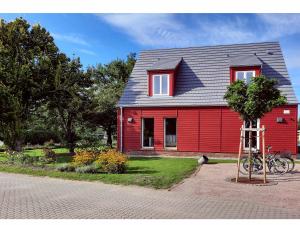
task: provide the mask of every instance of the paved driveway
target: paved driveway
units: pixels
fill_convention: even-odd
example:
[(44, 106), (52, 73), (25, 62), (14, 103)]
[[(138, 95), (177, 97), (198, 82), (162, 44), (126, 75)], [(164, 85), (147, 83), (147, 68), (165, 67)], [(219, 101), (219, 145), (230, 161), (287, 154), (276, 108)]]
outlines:
[(235, 164), (204, 165), (197, 175), (193, 176), (171, 190), (155, 190), (141, 187), (110, 185), (94, 182), (70, 181), (58, 179), (5, 173), (0, 173), (0, 218), (300, 218), (300, 178), (299, 173), (282, 177), (269, 178), (278, 181), (278, 185), (266, 186), (259, 186), (235, 184), (225, 181), (225, 177), (232, 177), (235, 170)]

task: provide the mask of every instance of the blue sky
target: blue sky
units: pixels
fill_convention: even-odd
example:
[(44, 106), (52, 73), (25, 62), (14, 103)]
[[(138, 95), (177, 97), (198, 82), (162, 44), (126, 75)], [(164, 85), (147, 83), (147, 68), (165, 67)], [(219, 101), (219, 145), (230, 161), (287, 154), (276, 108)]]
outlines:
[(9, 21), (17, 17), (21, 16), (31, 23), (39, 23), (47, 29), (54, 37), (56, 43), (60, 49), (71, 57), (72, 55), (79, 56), (85, 68), (89, 65), (94, 65), (98, 63), (106, 63), (116, 58), (125, 58), (129, 52), (138, 52), (144, 49), (195, 46), (224, 44), (257, 42), (262, 41), (279, 41), (282, 47), (285, 59), (292, 82), (299, 101), (300, 98), (300, 14), (0, 14), (0, 18)]

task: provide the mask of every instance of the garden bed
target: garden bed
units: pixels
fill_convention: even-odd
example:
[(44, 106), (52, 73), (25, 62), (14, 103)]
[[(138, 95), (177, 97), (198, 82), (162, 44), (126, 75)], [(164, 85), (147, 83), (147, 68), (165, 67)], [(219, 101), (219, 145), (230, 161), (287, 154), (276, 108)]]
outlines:
[[(37, 176), (44, 176), (67, 179), (75, 180), (98, 181), (113, 184), (133, 185), (146, 186), (156, 188), (168, 188), (192, 174), (197, 169), (197, 160), (189, 158), (160, 158), (156, 157), (151, 158), (147, 157), (129, 158), (127, 165), (127, 171), (123, 174), (106, 174), (102, 173), (92, 174), (69, 172), (60, 172), (55, 170), (56, 166), (63, 163), (71, 163), (72, 157), (67, 155), (67, 149), (56, 149), (57, 159), (54, 163), (47, 164), (45, 168), (33, 167), (28, 166), (26, 167), (22, 166), (10, 165), (4, 163), (0, 163), (0, 172), (6, 172), (26, 174)], [(27, 150), (26, 153), (34, 156), (38, 156), (42, 155), (42, 150)], [(0, 161), (5, 162), (5, 156), (1, 153), (0, 156)]]

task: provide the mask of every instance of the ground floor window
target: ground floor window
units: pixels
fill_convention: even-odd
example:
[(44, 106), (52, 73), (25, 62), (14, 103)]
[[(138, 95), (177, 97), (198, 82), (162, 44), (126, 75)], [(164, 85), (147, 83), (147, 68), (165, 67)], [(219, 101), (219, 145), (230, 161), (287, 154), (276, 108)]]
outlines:
[(176, 147), (177, 145), (177, 119), (175, 118), (166, 118), (165, 121), (165, 147)]
[[(244, 127), (246, 130), (244, 132), (244, 148), (245, 150), (249, 150), (250, 142), (250, 131), (246, 129), (249, 129), (250, 127), (250, 121), (244, 121)], [(259, 150), (259, 132), (255, 131), (252, 131), (252, 149), (255, 150)], [(260, 121), (259, 119), (257, 120), (253, 120), (252, 123), (252, 128), (255, 129), (259, 128), (260, 126)]]
[(142, 121), (142, 139), (143, 147), (153, 147), (154, 145), (154, 118), (143, 118)]

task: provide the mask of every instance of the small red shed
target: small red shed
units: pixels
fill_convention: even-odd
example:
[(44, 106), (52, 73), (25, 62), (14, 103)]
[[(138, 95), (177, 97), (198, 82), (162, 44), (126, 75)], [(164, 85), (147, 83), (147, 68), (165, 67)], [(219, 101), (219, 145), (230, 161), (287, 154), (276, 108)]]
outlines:
[[(189, 154), (206, 153), (237, 153), (239, 144), (239, 134), (242, 123), (248, 124), (242, 121), (237, 114), (229, 109), (223, 97), (229, 84), (235, 80), (240, 79), (250, 83), (251, 77), (263, 75), (278, 80), (278, 88), (287, 98), (289, 104), (276, 108), (260, 120), (253, 122), (257, 126), (264, 125), (267, 129), (265, 140), (267, 145), (271, 145), (274, 151), (289, 151), (296, 155), (297, 149), (297, 119), (298, 103), (288, 74), (279, 43), (275, 42), (227, 45), (204, 47), (182, 48), (151, 50), (141, 52), (119, 103), (118, 118), (118, 148), (128, 154), (148, 154), (171, 153)], [(253, 148), (261, 149), (261, 139), (258, 134), (253, 141)], [(244, 149), (248, 148), (249, 144), (246, 138)], [(249, 134), (245, 133), (245, 137)]]

